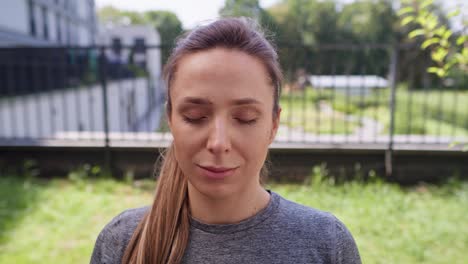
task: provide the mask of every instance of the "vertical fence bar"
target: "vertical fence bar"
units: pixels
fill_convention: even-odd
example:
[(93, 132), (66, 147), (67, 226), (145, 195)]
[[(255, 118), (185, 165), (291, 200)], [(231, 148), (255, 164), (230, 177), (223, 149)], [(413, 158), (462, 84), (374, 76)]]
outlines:
[(393, 167), (392, 169), (393, 159), (394, 138), (395, 120), (396, 87), (397, 77), (397, 73), (398, 55), (399, 51), (398, 46), (394, 46), (392, 52), (391, 58), (390, 73), (390, 86), (391, 90), (390, 107), (389, 105), (390, 111), (390, 123), (389, 138), (388, 147), (385, 153), (385, 168), (387, 177), (391, 177), (393, 173)]
[[(364, 94), (366, 91), (366, 75), (367, 73), (365, 63), (362, 63), (360, 71), (359, 96), (359, 103), (356, 104), (359, 106), (359, 114), (358, 112), (359, 117), (358, 118), (360, 127), (359, 130), (358, 138), (358, 142), (361, 143), (363, 142), (363, 137), (365, 130), (364, 131), (365, 126), (363, 109), (365, 108), (366, 102), (365, 104)], [(363, 62), (365, 62), (367, 53), (368, 51), (366, 47), (361, 54), (361, 55), (363, 59)]]
[(7, 81), (6, 83), (8, 92), (8, 103), (10, 111), (10, 115), (12, 139), (13, 139), (17, 138), (18, 132), (16, 109), (15, 104), (16, 106), (15, 99), (15, 77), (14, 73), (16, 68), (17, 70), (20, 66), (16, 63), (13, 61), (13, 57), (9, 57), (8, 59), (7, 70), (7, 75), (6, 79)]
[[(349, 83), (350, 73), (349, 74), (350, 69), (347, 69), (345, 73), (345, 117), (347, 117), (343, 120), (345, 127), (345, 143), (349, 143), (350, 130), (349, 123), (346, 118), (350, 116), (350, 87)], [(350, 53), (354, 52), (353, 51), (351, 48)]]
[(414, 73), (414, 68), (413, 66), (410, 70), (410, 80), (408, 81), (408, 85), (406, 93), (407, 93), (407, 105), (408, 111), (407, 120), (408, 118), (407, 125), (407, 133), (406, 142), (409, 142), (409, 138), (411, 134), (412, 130), (412, 112), (413, 106), (412, 102), (413, 92), (413, 87), (411, 87), (413, 82), (412, 81)]
[(335, 131), (335, 127), (336, 111), (334, 108), (334, 106), (336, 102), (336, 77), (337, 73), (336, 66), (336, 59), (337, 55), (335, 54), (339, 51), (332, 51), (331, 60), (332, 67), (331, 72), (332, 80), (331, 99), (330, 97), (332, 111), (331, 124), (331, 132), (330, 132), (332, 135), (331, 140), (332, 144), (335, 140), (335, 134), (337, 134)]
[(444, 122), (444, 114), (442, 110), (443, 98), (444, 98), (443, 85), (444, 85), (442, 82), (438, 88), (439, 89), (438, 94), (439, 94), (438, 99), (438, 109), (437, 116), (436, 120), (437, 120), (436, 138), (434, 139), (434, 143), (441, 143), (441, 138), (442, 134), (441, 127)]
[[(427, 127), (428, 119), (428, 113), (431, 109), (428, 109), (429, 95), (430, 91), (428, 91), (428, 86), (431, 84), (428, 84), (427, 77), (428, 79), (426, 70), (424, 70), (423, 77), (423, 89), (424, 93), (423, 112), (423, 129), (424, 129), (423, 133), (424, 137), (423, 138), (423, 142), (414, 142), (419, 144), (426, 143), (427, 143), (428, 137), (428, 125)], [(427, 60), (431, 60), (428, 58), (426, 58), (425, 61), (424, 69), (426, 69), (430, 62)]]
[(81, 64), (82, 55), (81, 48), (76, 47), (71, 50), (73, 51), (72, 56), (70, 72), (73, 77), (73, 82), (71, 86), (75, 102), (76, 120), (77, 123), (76, 126), (77, 133), (81, 139), (82, 137), (82, 133), (83, 127), (81, 107), (81, 94), (83, 90), (81, 86), (81, 79), (83, 76), (81, 73), (83, 68)]
[[(22, 118), (23, 124), (23, 139), (29, 138), (28, 137), (27, 131), (31, 131), (29, 127), (30, 121), (30, 117), (28, 113), (29, 108), (26, 100), (27, 96), (27, 95), (30, 91), (30, 89), (27, 82), (31, 80), (28, 77), (28, 73), (27, 69), (28, 65), (28, 60), (26, 60), (30, 57), (27, 55), (23, 57), (22, 57), (20, 61), (21, 61), (20, 68), (21, 68), (20, 73), (23, 73), (19, 76), (21, 76), (20, 80), (22, 80), (20, 86), (23, 91), (22, 92), (18, 97), (17, 101), (22, 107), (22, 117), (20, 117), (20, 121)], [(25, 50), (25, 53), (28, 53), (28, 50)]]
[(91, 65), (93, 76), (92, 81), (88, 84), (86, 89), (88, 90), (88, 99), (89, 105), (88, 103), (89, 112), (88, 110), (89, 116), (89, 130), (92, 132), (97, 132), (97, 129), (95, 129), (95, 120), (93, 112), (94, 106), (95, 97), (93, 94), (96, 89), (97, 92), (98, 88), (97, 82), (98, 82), (100, 77), (99, 68), (99, 59), (98, 54), (99, 50), (97, 49), (90, 49), (88, 55), (92, 61)]
[(105, 155), (105, 160), (107, 168), (107, 172), (112, 172), (112, 160), (110, 146), (109, 134), (108, 111), (108, 100), (107, 95), (108, 97), (107, 84), (107, 59), (105, 53), (105, 47), (101, 47), (100, 51), (99, 60), (99, 75), (102, 92), (102, 96), (104, 123)]
[(41, 69), (40, 55), (33, 49), (32, 52), (31, 60), (29, 64), (31, 68), (31, 75), (30, 79), (32, 82), (30, 96), (25, 97), (30, 100), (32, 108), (36, 108), (30, 113), (33, 115), (33, 122), (36, 126), (31, 129), (33, 135), (32, 137), (36, 139), (41, 138), (42, 134), (42, 120), (40, 108), (41, 88), (42, 81), (39, 72)]
[(49, 138), (52, 138), (56, 130), (55, 121), (56, 111), (54, 95), (55, 85), (56, 83), (53, 78), (53, 66), (56, 62), (58, 58), (56, 56), (56, 52), (52, 52), (47, 60), (45, 60), (46, 63), (45, 68), (46, 82), (48, 85), (48, 89), (47, 94), (48, 102), (49, 110), (48, 108), (49, 113), (47, 114), (51, 117), (49, 118), (50, 124), (49, 122), (50, 129)]
[(62, 128), (65, 132), (69, 131), (68, 126), (68, 116), (67, 91), (68, 80), (67, 71), (67, 54), (68, 48), (63, 48), (62, 50), (63, 54), (61, 54), (62, 56), (58, 65), (60, 65), (60, 73), (61, 78), (59, 82), (59, 86), (58, 88), (60, 91), (62, 103), (62, 110), (60, 114), (62, 115)]
[(457, 113), (458, 105), (458, 101), (459, 85), (455, 85), (455, 90), (453, 93), (453, 102), (451, 116), (452, 124), (451, 134), (450, 139), (451, 137), (451, 141), (455, 141), (455, 131), (458, 126)]

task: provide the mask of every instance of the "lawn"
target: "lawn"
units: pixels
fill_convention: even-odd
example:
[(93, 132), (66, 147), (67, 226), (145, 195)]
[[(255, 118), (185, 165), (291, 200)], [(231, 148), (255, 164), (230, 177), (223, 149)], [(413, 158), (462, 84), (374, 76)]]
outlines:
[[(337, 185), (323, 181), (313, 181), (313, 185), (308, 184), (298, 185), (271, 184), (267, 187), (287, 198), (313, 207), (332, 212), (346, 224), (356, 239), (364, 263), (464, 263), (468, 249), (468, 182), (450, 181), (439, 186), (421, 185), (406, 188), (376, 180), (370, 183), (353, 182)], [(137, 207), (151, 203), (154, 182), (152, 181), (120, 181), (109, 179), (85, 179), (78, 177), (67, 179), (42, 179), (1, 176), (0, 181), (0, 263), (88, 263), (97, 234), (110, 219), (126, 208)]]
[[(282, 123), (294, 128), (304, 127), (306, 131), (311, 133), (334, 134), (351, 133), (359, 125), (359, 121), (363, 116), (376, 120), (384, 126), (380, 134), (388, 134), (390, 123), (390, 113), (389, 109), (390, 93), (389, 89), (377, 90), (367, 96), (353, 95), (347, 97), (345, 93), (328, 90), (317, 90), (307, 87), (304, 91), (284, 94), (281, 99), (281, 104), (283, 108)], [(395, 112), (395, 134), (404, 134), (462, 136), (468, 136), (468, 90), (409, 90), (401, 85), (397, 90)], [(325, 111), (319, 106), (328, 105), (333, 108), (334, 112)], [(344, 117), (352, 114), (357, 120)]]

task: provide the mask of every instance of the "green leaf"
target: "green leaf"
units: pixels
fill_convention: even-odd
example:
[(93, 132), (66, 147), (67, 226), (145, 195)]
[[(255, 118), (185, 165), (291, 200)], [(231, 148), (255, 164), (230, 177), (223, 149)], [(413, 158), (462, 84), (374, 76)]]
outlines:
[(434, 15), (430, 15), (427, 19), (426, 28), (431, 31), (435, 29), (437, 27), (438, 23), (438, 19)]
[(438, 72), (439, 68), (437, 67), (429, 67), (427, 71), (427, 72), (431, 73), (435, 73), (434, 74)]
[(448, 30), (447, 29), (443, 24), (442, 26), (441, 26), (434, 31), (435, 34), (440, 36), (443, 37)]
[(430, 38), (432, 39), (428, 39), (423, 42), (421, 46), (424, 50), (425, 49), (430, 46), (439, 42), (441, 40), (438, 38)]
[(408, 6), (406, 7), (401, 9), (397, 12), (398, 16), (401, 16), (405, 14), (411, 13), (415, 10), (410, 6)]
[(434, 1), (432, 0), (426, 0), (422, 2), (420, 6), (420, 9), (424, 9), (433, 4)]
[(440, 46), (441, 46), (447, 49), (449, 48), (449, 43), (446, 39), (442, 39), (440, 42)]
[(427, 23), (427, 18), (429, 13), (426, 11), (421, 11), (419, 16), (417, 17), (417, 21), (422, 25), (426, 25)]
[(444, 48), (440, 47), (433, 52), (431, 54), (432, 59), (437, 62), (442, 63), (447, 55), (448, 54), (448, 50)]
[(458, 36), (457, 42), (456, 40), (457, 45), (461, 45), (464, 44), (465, 40), (466, 42), (467, 36), (460, 36), (459, 38)]
[(449, 71), (451, 67), (453, 67), (458, 61), (454, 55), (444, 67), (444, 70)]
[(447, 40), (451, 37), (453, 33), (449, 30), (447, 30), (443, 36), (443, 38)]
[(447, 15), (447, 18), (451, 18), (459, 15), (460, 14), (460, 10), (458, 9), (455, 10), (451, 12)]
[(441, 78), (445, 76), (447, 72), (443, 69), (439, 69), (437, 73), (437, 75)]
[(426, 32), (422, 29), (418, 29), (411, 31), (408, 35), (410, 39), (412, 39), (418, 36), (424, 35), (425, 33)]
[(404, 26), (412, 22), (413, 20), (414, 22), (414, 17), (412, 16), (408, 16), (406, 17), (401, 21), (401, 25)]

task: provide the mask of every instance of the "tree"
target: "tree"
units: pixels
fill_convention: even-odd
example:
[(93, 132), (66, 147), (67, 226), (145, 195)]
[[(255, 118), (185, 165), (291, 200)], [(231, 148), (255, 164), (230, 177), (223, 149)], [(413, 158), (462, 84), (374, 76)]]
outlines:
[(100, 9), (98, 13), (99, 18), (102, 22), (107, 23), (139, 25), (151, 25), (157, 30), (161, 38), (161, 49), (162, 62), (165, 63), (174, 44), (176, 38), (183, 32), (182, 23), (175, 14), (169, 11), (163, 11), (159, 10), (147, 11), (143, 13), (135, 12), (134, 11), (120, 10), (111, 6), (107, 6)]
[(102, 7), (102, 8), (98, 10), (98, 16), (101, 22), (105, 23), (124, 24), (144, 24), (144, 20), (140, 13), (132, 11), (120, 10), (114, 7), (109, 5), (109, 6)]
[(145, 21), (155, 27), (159, 33), (161, 37), (162, 47), (162, 61), (166, 62), (171, 50), (175, 43), (176, 38), (183, 32), (182, 23), (174, 13), (167, 11), (148, 11), (143, 13), (143, 17)]
[[(427, 71), (436, 75), (441, 78), (446, 78), (454, 68), (458, 67), (464, 74), (468, 74), (468, 35), (462, 31), (457, 37), (454, 32), (445, 24), (441, 21), (440, 16), (435, 12), (433, 0), (402, 0), (402, 7), (398, 13), (401, 18), (401, 25), (406, 26), (412, 24), (418, 27), (407, 34), (409, 39), (422, 38), (421, 49), (429, 51), (434, 65), (428, 68)], [(447, 15), (448, 18), (459, 15), (459, 10), (456, 10)]]
[(394, 43), (397, 23), (397, 17), (393, 9), (390, 1), (384, 0), (367, 0), (363, 1), (358, 1), (345, 5), (339, 15), (338, 25), (344, 32), (349, 41), (361, 43)]
[(252, 18), (260, 22), (262, 9), (259, 4), (259, 0), (226, 0), (224, 7), (221, 8), (219, 12), (222, 17), (236, 17), (243, 16)]
[(277, 24), (277, 32), (278, 36), (277, 41), (279, 45), (280, 59), (288, 81), (293, 81), (298, 71), (315, 72), (322, 72), (329, 71), (330, 65), (330, 61), (325, 59), (326, 54), (315, 49), (322, 43), (335, 43), (338, 35), (336, 26), (337, 14), (335, 3), (331, 1), (301, 0), (285, 0), (281, 2), (267, 9), (267, 10), (275, 20)]

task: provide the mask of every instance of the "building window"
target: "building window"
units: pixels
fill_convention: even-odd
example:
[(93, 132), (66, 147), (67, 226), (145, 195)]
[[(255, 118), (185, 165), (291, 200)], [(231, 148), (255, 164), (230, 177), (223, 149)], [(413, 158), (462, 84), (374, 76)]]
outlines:
[(30, 33), (32, 36), (36, 36), (37, 33), (36, 28), (36, 24), (34, 12), (34, 4), (32, 0), (28, 0), (28, 7), (29, 17)]
[(57, 42), (60, 43), (62, 42), (62, 38), (61, 23), (60, 15), (57, 12), (56, 17), (56, 28), (57, 38)]
[(138, 37), (134, 39), (134, 49), (135, 53), (144, 53), (145, 51), (145, 39), (143, 38), (138, 38)]
[(44, 39), (48, 40), (49, 39), (49, 35), (48, 20), (47, 11), (46, 7), (42, 7), (42, 11), (43, 33)]
[(120, 55), (122, 50), (122, 46), (121, 39), (117, 37), (113, 37), (115, 38), (112, 38), (112, 49), (114, 53), (114, 54), (119, 55)]

